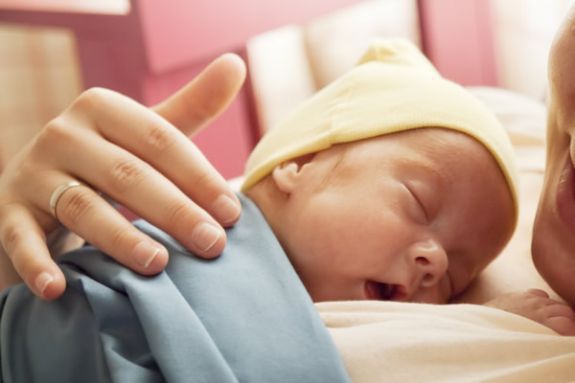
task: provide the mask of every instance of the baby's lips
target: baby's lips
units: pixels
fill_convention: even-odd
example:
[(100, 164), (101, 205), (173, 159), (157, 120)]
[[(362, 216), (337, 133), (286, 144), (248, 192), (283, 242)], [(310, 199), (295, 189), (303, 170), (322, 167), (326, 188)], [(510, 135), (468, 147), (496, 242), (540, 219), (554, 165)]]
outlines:
[(368, 280), (365, 284), (365, 293), (366, 299), (370, 300), (391, 301), (402, 301), (407, 300), (407, 291), (405, 287), (401, 285), (393, 284)]
[(391, 300), (396, 301), (408, 301), (409, 295), (405, 286), (401, 285), (393, 285), (395, 286), (394, 291), (394, 293)]
[(377, 286), (377, 282), (370, 281), (366, 281), (364, 288), (364, 293), (367, 300), (380, 300), (379, 292), (379, 288)]

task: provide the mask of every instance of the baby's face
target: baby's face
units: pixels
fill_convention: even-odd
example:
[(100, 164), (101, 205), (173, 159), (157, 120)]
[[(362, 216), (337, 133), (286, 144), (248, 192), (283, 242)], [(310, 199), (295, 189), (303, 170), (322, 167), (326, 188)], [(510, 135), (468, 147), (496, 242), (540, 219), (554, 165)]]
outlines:
[(464, 290), (475, 277), (502, 249), (511, 235), (513, 222), (513, 203), (505, 181), (495, 161), (483, 146), (466, 135), (449, 130), (428, 128), (390, 135), (339, 146), (317, 154), (314, 159), (301, 168), (297, 183), (288, 199), (288, 206), (282, 220), (279, 237), (296, 269), (314, 300), (390, 300), (444, 303)]

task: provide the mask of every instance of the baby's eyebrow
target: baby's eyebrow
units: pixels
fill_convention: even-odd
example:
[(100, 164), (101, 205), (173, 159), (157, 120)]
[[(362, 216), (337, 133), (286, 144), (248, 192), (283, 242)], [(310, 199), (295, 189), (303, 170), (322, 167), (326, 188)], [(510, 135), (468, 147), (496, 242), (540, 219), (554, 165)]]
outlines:
[(437, 189), (442, 192), (445, 191), (446, 181), (446, 175), (442, 174), (434, 167), (428, 163), (422, 163), (422, 166), (425, 170), (424, 177), (427, 177), (429, 182)]
[(427, 199), (432, 206), (429, 207), (433, 210), (433, 216), (437, 213), (443, 204), (447, 191), (447, 187), (450, 183), (447, 175), (437, 170), (436, 167), (425, 158), (421, 158), (417, 161), (421, 170), (416, 175), (420, 180), (427, 185), (431, 191), (431, 195)]

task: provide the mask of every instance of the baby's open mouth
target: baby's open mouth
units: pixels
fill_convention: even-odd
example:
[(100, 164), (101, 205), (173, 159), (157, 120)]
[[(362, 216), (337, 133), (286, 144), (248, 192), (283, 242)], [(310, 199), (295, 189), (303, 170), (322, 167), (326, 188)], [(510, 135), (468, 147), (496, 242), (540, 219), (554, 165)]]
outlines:
[(404, 289), (400, 285), (384, 283), (369, 280), (365, 284), (365, 295), (368, 300), (383, 300), (381, 301), (400, 300), (405, 294), (403, 293)]

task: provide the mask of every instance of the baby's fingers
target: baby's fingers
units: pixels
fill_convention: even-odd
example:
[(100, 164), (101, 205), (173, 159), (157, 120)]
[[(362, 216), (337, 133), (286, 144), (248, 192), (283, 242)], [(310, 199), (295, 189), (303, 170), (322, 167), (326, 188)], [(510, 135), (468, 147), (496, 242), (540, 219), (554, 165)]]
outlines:
[(575, 321), (573, 318), (561, 316), (556, 317), (548, 318), (545, 324), (550, 328), (557, 332), (558, 334), (568, 336), (575, 336)]
[(0, 223), (0, 242), (4, 251), (12, 263), (15, 270), (22, 279), (37, 296), (50, 300), (57, 298), (63, 293), (66, 283), (62, 272), (52, 259), (48, 250), (43, 232), (30, 212), (23, 207), (15, 205), (4, 211)]
[(539, 289), (534, 288), (533, 289), (529, 289), (526, 293), (530, 295), (535, 296), (542, 298), (548, 298), (550, 297), (548, 293), (546, 291)]
[(566, 303), (548, 299), (541, 309), (544, 318), (543, 323), (561, 335), (566, 335), (575, 336), (575, 313), (572, 308), (568, 305)]

